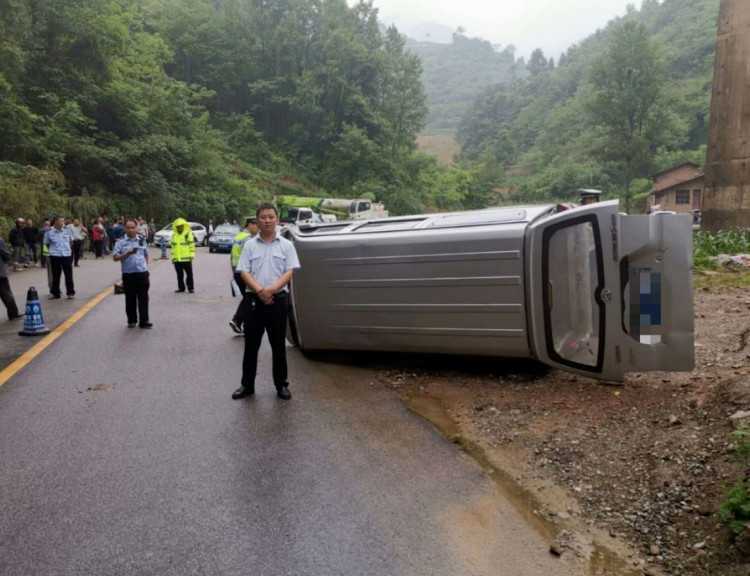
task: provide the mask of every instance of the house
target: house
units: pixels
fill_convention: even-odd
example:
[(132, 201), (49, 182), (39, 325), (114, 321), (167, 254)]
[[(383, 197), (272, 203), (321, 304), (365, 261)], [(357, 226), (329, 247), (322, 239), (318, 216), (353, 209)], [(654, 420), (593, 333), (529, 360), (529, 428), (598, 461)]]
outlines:
[(702, 206), (705, 183), (704, 173), (700, 166), (690, 161), (653, 175), (654, 184), (648, 199), (648, 212), (662, 210), (689, 213), (702, 210)]

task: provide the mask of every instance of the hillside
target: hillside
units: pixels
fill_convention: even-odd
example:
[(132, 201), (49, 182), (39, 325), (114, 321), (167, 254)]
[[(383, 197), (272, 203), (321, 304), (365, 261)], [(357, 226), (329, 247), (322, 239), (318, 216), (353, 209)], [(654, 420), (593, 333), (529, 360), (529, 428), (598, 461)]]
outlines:
[[(653, 172), (683, 160), (703, 161), (706, 144), (719, 0), (644, 0), (641, 9), (632, 9), (580, 43), (569, 48), (554, 69), (542, 67), (514, 84), (490, 87), (481, 94), (463, 120), (458, 133), (464, 164), (472, 166), (498, 162), (506, 169), (495, 185), (515, 188), (519, 199), (566, 198), (577, 187), (600, 187), (610, 194), (640, 200), (650, 185), (648, 177)], [(610, 88), (619, 82), (623, 93), (631, 88), (633, 101), (647, 93), (637, 84), (647, 82), (648, 98), (642, 98), (643, 113), (635, 130), (623, 137), (623, 123), (612, 115), (627, 103)]]
[(424, 131), (430, 133), (455, 130), (477, 96), (489, 86), (510, 82), (516, 78), (522, 68), (516, 60), (513, 46), (508, 46), (500, 51), (487, 41), (477, 38), (470, 38), (458, 33), (453, 35), (453, 43), (421, 42), (411, 40), (407, 42), (407, 49), (417, 55), (421, 60), (423, 71), (423, 83), (429, 110)]

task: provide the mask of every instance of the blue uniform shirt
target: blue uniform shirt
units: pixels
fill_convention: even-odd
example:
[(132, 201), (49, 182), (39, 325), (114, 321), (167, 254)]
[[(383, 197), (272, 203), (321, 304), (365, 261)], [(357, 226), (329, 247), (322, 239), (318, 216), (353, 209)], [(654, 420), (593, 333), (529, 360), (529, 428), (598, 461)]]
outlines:
[(126, 254), (135, 248), (137, 249), (136, 253), (121, 261), (122, 274), (148, 272), (148, 248), (145, 239), (141, 236), (137, 236), (132, 239), (126, 236), (116, 242), (113, 252), (113, 256), (120, 256)]
[(70, 230), (66, 228), (59, 230), (53, 226), (45, 234), (43, 242), (49, 249), (49, 256), (58, 257), (68, 257), (72, 255), (71, 245), (72, 237)]
[[(294, 245), (288, 240), (278, 235), (270, 242), (264, 242), (259, 233), (245, 243), (236, 271), (241, 272), (249, 272), (261, 286), (268, 287), (281, 277), (287, 271), (300, 268), (300, 263)], [(287, 287), (282, 290), (286, 291)]]

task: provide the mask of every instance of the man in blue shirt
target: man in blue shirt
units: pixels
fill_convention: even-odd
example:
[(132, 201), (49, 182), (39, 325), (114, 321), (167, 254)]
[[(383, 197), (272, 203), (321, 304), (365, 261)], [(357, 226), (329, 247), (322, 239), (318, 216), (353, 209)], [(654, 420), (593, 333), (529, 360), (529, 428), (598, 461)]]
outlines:
[(148, 268), (149, 256), (146, 238), (138, 235), (137, 230), (138, 223), (133, 219), (128, 219), (125, 224), (125, 236), (114, 245), (113, 257), (115, 261), (121, 262), (123, 285), (125, 296), (127, 321), (130, 328), (135, 327), (137, 323), (141, 329), (149, 329), (153, 326), (149, 319), (149, 297), (148, 293), (150, 285)]
[(259, 228), (259, 234), (245, 242), (237, 269), (248, 290), (244, 297), (251, 300), (244, 320), (245, 332), (245, 344), (241, 387), (233, 393), (232, 399), (240, 399), (254, 394), (258, 352), (263, 334), (267, 332), (272, 351), (273, 377), (278, 397), (284, 400), (292, 399), (287, 378), (287, 366), (285, 340), (289, 303), (287, 286), (291, 280), (294, 270), (301, 267), (294, 245), (288, 240), (280, 236), (278, 230), (278, 212), (273, 204), (262, 204), (255, 213)]
[(50, 299), (61, 299), (60, 285), (61, 273), (65, 275), (66, 294), (68, 299), (72, 299), (75, 294), (73, 275), (72, 236), (69, 229), (63, 227), (64, 221), (61, 216), (54, 216), (53, 225), (45, 234), (43, 242), (47, 248), (52, 274), (51, 292)]

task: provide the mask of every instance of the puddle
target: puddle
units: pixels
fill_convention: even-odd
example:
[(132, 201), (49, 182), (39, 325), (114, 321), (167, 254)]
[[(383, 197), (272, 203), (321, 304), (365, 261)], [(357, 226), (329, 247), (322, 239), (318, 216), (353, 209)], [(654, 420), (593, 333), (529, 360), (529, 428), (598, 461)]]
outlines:
[[(520, 484), (509, 474), (495, 465), (480, 445), (462, 436), (459, 427), (447, 412), (442, 401), (438, 398), (425, 395), (418, 395), (407, 398), (405, 404), (410, 411), (432, 423), (443, 435), (457, 445), (483, 468), (504, 498), (509, 501), (526, 522), (544, 538), (552, 543), (561, 533), (562, 527), (535, 512), (546, 508), (541, 500), (531, 491)], [(639, 569), (635, 568), (608, 547), (594, 540), (587, 551), (588, 561), (585, 576), (639, 576), (644, 573)]]

